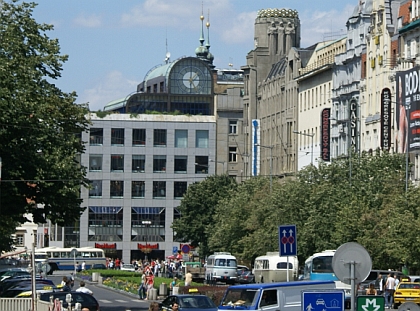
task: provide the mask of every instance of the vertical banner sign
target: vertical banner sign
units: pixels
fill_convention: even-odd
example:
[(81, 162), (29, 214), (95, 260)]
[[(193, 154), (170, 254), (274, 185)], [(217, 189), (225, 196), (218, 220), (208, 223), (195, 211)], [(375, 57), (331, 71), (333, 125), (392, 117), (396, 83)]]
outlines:
[(260, 145), (259, 147), (260, 141), (260, 120), (256, 119), (252, 120), (252, 136), (251, 140), (252, 144), (252, 176), (256, 176), (259, 174), (260, 164), (259, 166), (260, 160)]
[(401, 72), (397, 72), (397, 95), (396, 122), (398, 131), (397, 140), (397, 152), (402, 153), (406, 152), (408, 146), (408, 152), (420, 150), (420, 74), (418, 66), (409, 70)]
[(389, 88), (383, 88), (381, 95), (381, 146), (382, 150), (386, 150), (389, 151), (391, 146), (391, 92)]
[(297, 242), (296, 225), (283, 225), (278, 227), (279, 241), (279, 255), (282, 256), (297, 256)]
[(351, 147), (353, 151), (357, 151), (358, 149), (358, 139), (357, 135), (358, 131), (357, 126), (358, 112), (358, 108), (357, 99), (353, 97), (350, 101), (349, 105), (350, 111), (350, 129)]
[(321, 148), (320, 152), (322, 160), (328, 162), (330, 161), (330, 124), (331, 108), (326, 108), (322, 110), (321, 115), (321, 137), (320, 148)]

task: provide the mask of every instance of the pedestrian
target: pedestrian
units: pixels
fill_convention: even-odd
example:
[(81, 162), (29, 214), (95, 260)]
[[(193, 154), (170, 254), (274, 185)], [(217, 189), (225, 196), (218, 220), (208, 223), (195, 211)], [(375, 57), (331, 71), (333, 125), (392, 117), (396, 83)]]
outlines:
[(149, 300), (147, 299), (150, 298), (151, 289), (154, 287), (154, 276), (152, 272), (150, 270), (148, 275), (146, 275), (146, 286), (147, 284), (146, 296), (145, 300)]
[(172, 293), (170, 294), (174, 294), (173, 293), (174, 286), (175, 288), (178, 284), (177, 283), (177, 277), (174, 277), (172, 282), (170, 284), (170, 290)]
[(146, 281), (146, 277), (145, 273), (142, 273), (141, 280), (139, 287), (138, 294), (140, 299), (142, 300), (146, 298), (146, 287), (147, 289)]
[(76, 272), (80, 272), (80, 267), (79, 262), (76, 262), (75, 266), (75, 270)]
[(189, 271), (187, 274), (186, 272), (185, 281), (185, 286), (191, 286), (192, 280), (192, 275)]
[(393, 277), (391, 273), (390, 273), (387, 278), (385, 286), (385, 308), (387, 308), (389, 309), (393, 307), (393, 299), (395, 283), (395, 279)]
[(379, 290), (377, 290), (377, 295), (383, 295), (384, 293), (384, 280), (382, 275), (380, 274), (379, 274), (377, 279), (375, 283), (375, 287)]
[(66, 282), (65, 284), (61, 289), (61, 291), (66, 292), (70, 292), (71, 290), (71, 280), (70, 280), (66, 278)]
[(84, 260), (81, 266), (82, 267), (82, 271), (85, 271), (86, 269), (86, 263)]
[(178, 303), (174, 302), (172, 306), (172, 311), (179, 311), (179, 307)]
[(148, 311), (159, 311), (159, 304), (156, 302), (152, 302), (149, 306)]
[(369, 286), (369, 287), (366, 291), (366, 295), (377, 295), (377, 289), (376, 291), (374, 283), (370, 283)]
[(93, 292), (89, 289), (85, 287), (85, 282), (83, 281), (80, 282), (80, 287), (75, 291), (77, 292), (81, 292), (86, 293), (92, 295), (93, 295)]
[(397, 278), (397, 274), (394, 274), (395, 283), (394, 290), (395, 291), (396, 290), (398, 285), (400, 281), (398, 277)]

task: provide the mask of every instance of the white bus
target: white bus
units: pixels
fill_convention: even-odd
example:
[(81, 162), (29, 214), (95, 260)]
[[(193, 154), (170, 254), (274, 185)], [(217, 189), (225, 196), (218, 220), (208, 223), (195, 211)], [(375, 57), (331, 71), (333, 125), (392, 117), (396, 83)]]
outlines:
[(214, 254), (209, 256), (206, 261), (206, 270), (205, 275), (207, 284), (217, 282), (221, 282), (234, 284), (237, 279), (237, 262), (236, 258), (227, 252), (215, 252)]
[(74, 248), (62, 248), (53, 246), (44, 248), (36, 249), (35, 253), (46, 253), (48, 257), (48, 262), (51, 267), (49, 274), (51, 274), (56, 270), (68, 270), (72, 271), (75, 269), (74, 264), (75, 261), (79, 263), (80, 267), (84, 260), (86, 264), (85, 268), (87, 269), (91, 268), (95, 264), (101, 264), (106, 265), (106, 258), (103, 250), (98, 248), (88, 247), (75, 248), (77, 252), (75, 257), (71, 256), (71, 252)]
[[(289, 280), (290, 281), (298, 280), (298, 260), (297, 256), (284, 256), (280, 257), (278, 252), (267, 252), (267, 255), (260, 256), (255, 259), (254, 268), (255, 282), (260, 283), (281, 282)], [(287, 277), (287, 270), (289, 274), (289, 279)]]

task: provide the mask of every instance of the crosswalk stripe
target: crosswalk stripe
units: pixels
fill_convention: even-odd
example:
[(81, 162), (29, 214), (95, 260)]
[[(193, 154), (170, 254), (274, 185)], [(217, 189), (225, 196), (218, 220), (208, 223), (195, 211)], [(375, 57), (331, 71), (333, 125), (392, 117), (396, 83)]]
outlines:
[(123, 303), (126, 303), (128, 301), (117, 299), (115, 301)]
[(106, 300), (101, 299), (102, 300), (98, 300), (101, 302), (106, 303), (112, 303), (112, 301)]

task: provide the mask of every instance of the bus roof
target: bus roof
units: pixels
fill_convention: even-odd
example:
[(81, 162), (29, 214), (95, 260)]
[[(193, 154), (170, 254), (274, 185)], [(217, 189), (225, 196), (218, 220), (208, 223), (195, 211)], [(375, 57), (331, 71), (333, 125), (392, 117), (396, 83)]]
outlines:
[(249, 284), (235, 285), (229, 286), (229, 289), (252, 289), (256, 290), (263, 289), (267, 289), (279, 287), (288, 287), (299, 286), (318, 285), (322, 285), (333, 284), (336, 282), (332, 281), (325, 281), (322, 280), (318, 281), (298, 281), (286, 282), (264, 283), (255, 283)]
[(322, 256), (334, 256), (334, 255), (336, 251), (334, 250), (324, 250), (324, 251), (316, 253), (307, 258), (305, 261), (306, 263), (308, 260), (312, 260), (314, 258)]

